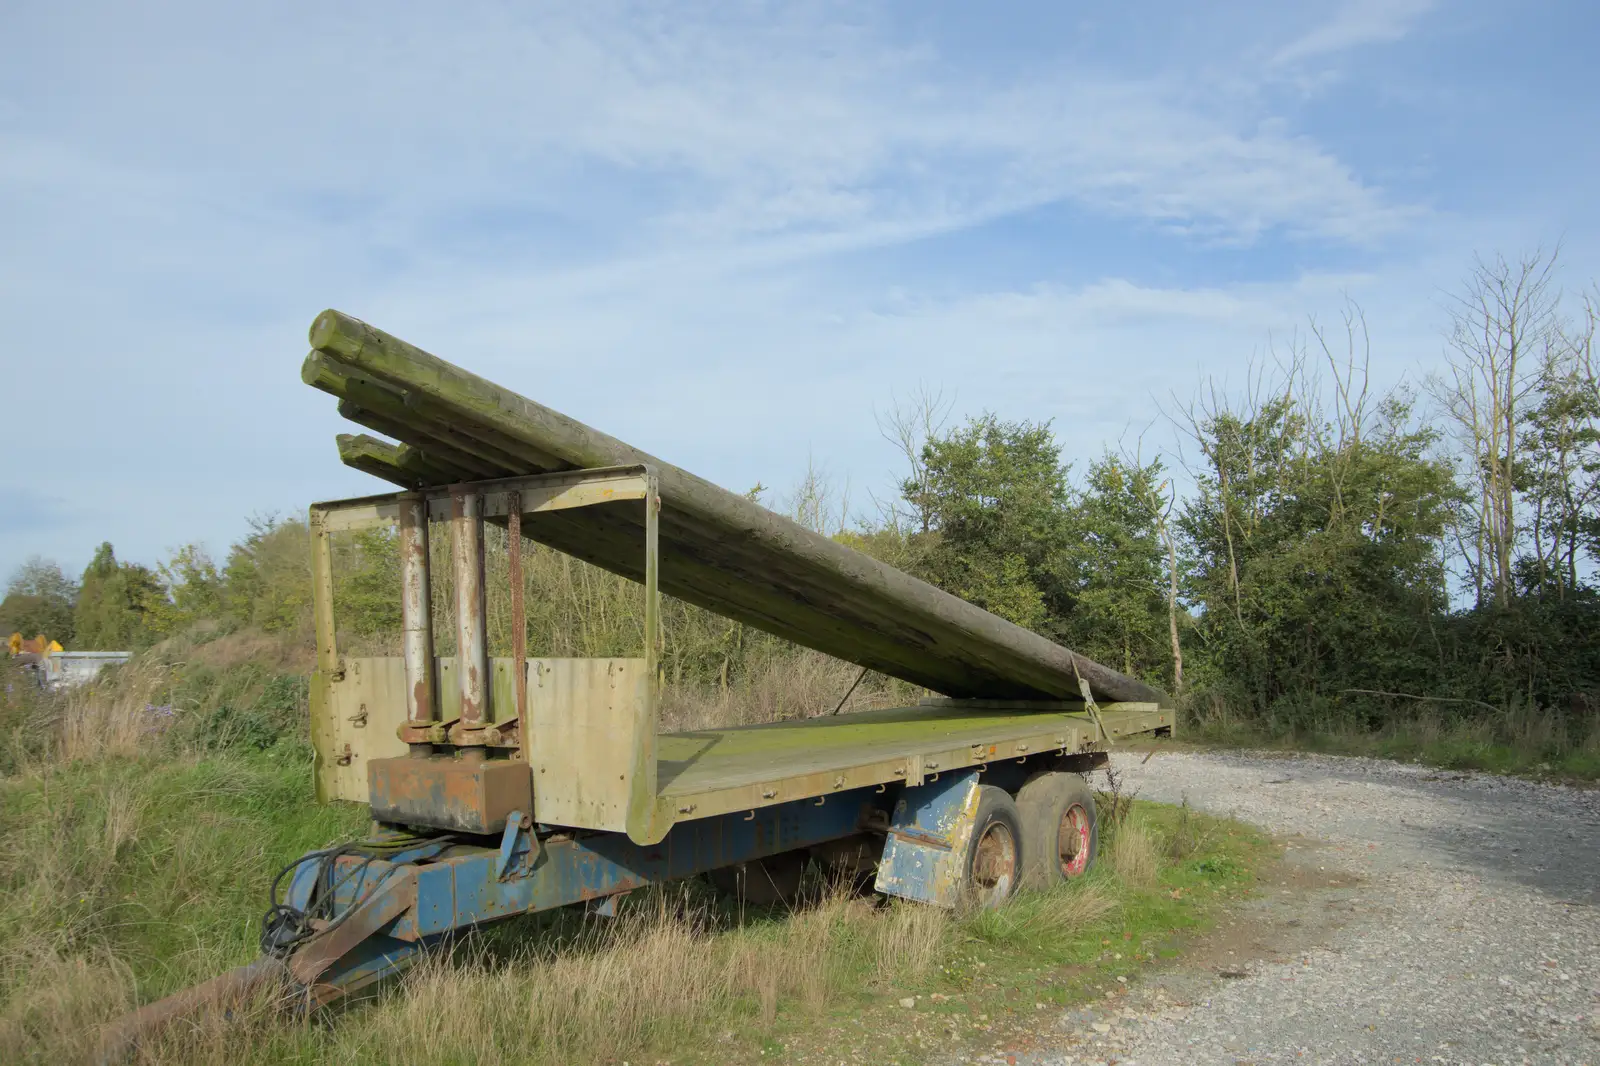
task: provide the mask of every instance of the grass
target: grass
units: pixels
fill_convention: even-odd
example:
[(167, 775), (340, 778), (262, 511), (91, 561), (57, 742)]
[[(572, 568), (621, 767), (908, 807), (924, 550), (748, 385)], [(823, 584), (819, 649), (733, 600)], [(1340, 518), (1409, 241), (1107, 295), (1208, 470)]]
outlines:
[[(570, 911), (512, 920), (465, 936), (371, 998), (311, 1019), (288, 1017), (268, 1004), (174, 1028), (140, 1054), (145, 1062), (350, 1063), (830, 1061), (835, 1043), (872, 1039), (868, 1060), (909, 1062), (951, 1042), (940, 1027), (959, 1019), (961, 1033), (1034, 1008), (1089, 997), (1171, 951), (1224, 900), (1244, 890), (1267, 845), (1244, 827), (1123, 799), (1118, 822), (1103, 827), (1104, 858), (1089, 876), (1061, 890), (1024, 894), (1000, 912), (956, 913), (833, 889), (793, 912), (730, 907), (699, 881), (634, 894), (615, 920)], [(268, 882), (284, 861), (366, 830), (365, 808), (319, 806), (312, 801), (309, 751), (297, 728), (294, 678), (246, 651), (242, 662), (156, 655), (114, 683), (67, 701), (0, 706), (9, 760), (0, 779), (0, 1055), (5, 1063), (76, 1061), (92, 1055), (100, 1026), (130, 1009), (252, 959)]]
[(1307, 723), (1231, 715), (1224, 706), (1210, 705), (1192, 710), (1181, 739), (1208, 746), (1314, 752), (1384, 758), (1458, 770), (1473, 770), (1579, 783), (1600, 781), (1600, 714), (1571, 715), (1556, 709), (1521, 705), (1497, 711), (1475, 709), (1468, 713), (1447, 714), (1431, 708), (1395, 712), (1374, 727), (1350, 716), (1326, 715)]
[(18, 775), (0, 783), (0, 921), (0, 1061), (22, 1062), (44, 1047), (72, 1046), (88, 1017), (164, 995), (248, 960), (257, 954), (255, 920), (262, 909), (266, 883), (284, 861), (310, 849), (363, 831), (366, 819), (350, 808), (319, 807), (310, 801), (308, 765), (270, 752), (246, 756), (229, 754), (184, 758), (111, 756)]
[[(1180, 813), (1137, 803), (1095, 872), (1062, 890), (1022, 894), (1002, 911), (962, 913), (834, 891), (795, 912), (732, 909), (697, 881), (650, 892), (610, 920), (568, 912), (505, 922), (430, 958), (376, 998), (307, 1023), (267, 1010), (172, 1030), (141, 1061), (269, 1063), (654, 1062), (807, 1061), (823, 1046), (818, 1037), (873, 1011), (889, 1016), (880, 1051), (904, 1062), (934, 1045), (904, 1030), (903, 998), (942, 1016), (1006, 1015), (1040, 1002), (1063, 1004), (1087, 998), (1171, 950), (1184, 931), (1203, 925), (1216, 903), (1249, 885), (1248, 870), (1266, 846), (1243, 828), (1204, 818), (1210, 838), (1180, 860), (1169, 853)], [(309, 805), (307, 778), (258, 756), (205, 759), (185, 766), (118, 760), (70, 769), (51, 781), (7, 782), (7, 831), (37, 814), (46, 795), (75, 798), (15, 849), (47, 872), (35, 882), (10, 869), (1, 895), (6, 977), (0, 1008), (0, 1061), (70, 1061), (90, 1052), (97, 1026), (131, 1006), (249, 959), (266, 881), (279, 860), (358, 828), (349, 812)], [(112, 811), (131, 800), (138, 813), (121, 829)], [(51, 913), (64, 893), (77, 893), (60, 913)]]

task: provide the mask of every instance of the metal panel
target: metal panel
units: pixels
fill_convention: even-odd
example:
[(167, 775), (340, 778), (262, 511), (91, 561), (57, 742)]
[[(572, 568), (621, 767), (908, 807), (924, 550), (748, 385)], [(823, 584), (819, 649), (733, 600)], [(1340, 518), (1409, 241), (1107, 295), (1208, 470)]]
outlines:
[[(646, 745), (651, 752), (650, 776), (653, 780), (653, 721), (647, 723), (650, 679), (647, 661), (641, 658), (610, 659), (530, 659), (528, 670), (529, 721), (524, 736), (524, 747), (534, 771), (535, 815), (543, 823), (626, 832), (637, 767), (632, 754)], [(641, 735), (640, 728), (652, 729), (650, 737)], [(648, 799), (655, 800), (652, 779)]]
[(349, 658), (340, 677), (313, 676), (312, 726), (314, 743), (317, 748), (319, 798), (367, 802), (367, 765), (369, 760), (405, 754), (408, 746), (398, 737), (398, 727), (405, 722), (406, 709), (404, 665), (400, 658)]
[[(398, 734), (406, 721), (406, 682), (403, 659), (397, 657), (345, 658), (341, 675), (333, 678), (314, 671), (311, 684), (311, 730), (316, 759), (318, 800), (367, 801), (367, 764), (370, 760), (405, 754), (408, 747)], [(435, 657), (434, 668), (442, 721), (449, 722), (460, 717), (460, 690), (454, 683), (456, 668), (454, 657)], [(510, 709), (514, 669), (510, 658), (500, 657), (491, 662), (492, 695), (490, 705)]]
[(326, 803), (335, 800), (364, 801), (365, 797), (344, 795), (340, 792), (337, 759), (339, 754), (337, 720), (333, 702), (331, 679), (321, 669), (312, 671), (309, 687), (310, 732), (314, 755), (314, 788), (317, 801)]
[[(943, 701), (940, 705), (891, 708), (795, 721), (662, 735), (658, 740), (660, 788), (674, 818), (679, 821), (760, 807), (876, 783), (919, 784), (925, 775), (1013, 760), (1033, 761), (1106, 748), (1096, 724), (1087, 714), (1034, 711), (1031, 704), (990, 704), (971, 709), (962, 701)], [(1152, 704), (1107, 704), (1100, 709), (1110, 739), (1170, 727), (1175, 713)]]
[(946, 775), (936, 781), (905, 789), (891, 814), (891, 827), (878, 868), (875, 886), (879, 892), (952, 908), (959, 900), (963, 885), (967, 854), (979, 801), (978, 771), (973, 770)]
[[(971, 712), (958, 700), (937, 705), (883, 710), (759, 726), (694, 731), (650, 738), (657, 761), (662, 815), (673, 821), (698, 819), (878, 784), (920, 783), (925, 774), (970, 767), (1008, 758), (1030, 758), (1104, 748), (1094, 723), (1084, 714), (1026, 712), (1015, 703), (988, 705)], [(318, 798), (366, 802), (366, 760), (402, 754), (407, 750), (396, 734), (403, 721), (404, 676), (399, 658), (346, 659), (346, 677), (333, 683), (312, 675), (312, 735), (317, 754)], [(1173, 726), (1174, 712), (1152, 704), (1106, 704), (1101, 715), (1112, 740)], [(453, 657), (435, 661), (444, 722), (460, 716)], [(513, 667), (510, 658), (496, 658), (492, 669), (495, 690), (491, 705), (510, 706)], [(631, 762), (620, 747), (605, 754), (610, 778), (627, 771)], [(535, 765), (542, 751), (535, 732), (524, 732), (523, 743)], [(530, 705), (535, 705), (533, 664), (580, 663), (585, 660), (529, 660)], [(554, 764), (562, 752), (559, 736), (543, 745), (542, 754)], [(546, 719), (561, 721), (562, 711), (547, 703)], [(545, 793), (554, 800), (556, 785), (552, 780)], [(547, 824), (566, 824), (542, 815)], [(348, 767), (335, 761), (348, 754)]]

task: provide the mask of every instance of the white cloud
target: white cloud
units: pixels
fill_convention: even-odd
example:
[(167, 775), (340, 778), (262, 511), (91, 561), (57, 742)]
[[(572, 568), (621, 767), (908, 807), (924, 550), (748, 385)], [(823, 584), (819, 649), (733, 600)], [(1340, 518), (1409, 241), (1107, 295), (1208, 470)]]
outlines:
[[(0, 319), (8, 323), (6, 365), (50, 354), (52, 373), (71, 386), (75, 433), (64, 436), (50, 404), (6, 413), (0, 443), (9, 454), (35, 454), (41, 440), (77, 494), (109, 504), (61, 547), (0, 537), (0, 555), (76, 551), (142, 522), (135, 558), (196, 535), (223, 539), (245, 513), (368, 487), (331, 458), (332, 406), (296, 381), (306, 324), (322, 306), (339, 306), (734, 487), (796, 468), (805, 450), (876, 477), (871, 404), (918, 377), (956, 387), (969, 410), (990, 406), (1018, 417), (1061, 416), (1085, 448), (1150, 410), (1150, 393), (1201, 366), (1221, 363), (1299, 319), (1307, 302), (1291, 283), (1194, 287), (1109, 278), (1062, 286), (1059, 273), (1093, 269), (1096, 248), (1054, 247), (1034, 279), (1002, 284), (963, 276), (937, 297), (919, 289), (917, 241), (1055, 203), (1135, 237), (1248, 247), (1286, 233), (1295, 247), (1355, 249), (1408, 230), (1419, 209), (1374, 186), (1330, 149), (1254, 104), (1215, 100), (1190, 67), (1148, 78), (1105, 65), (1056, 70), (1034, 62), (989, 74), (876, 18), (802, 6), (676, 8), (669, 17), (646, 5), (204, 5), (47, 5), (0, 23)], [(831, 276), (850, 250), (893, 254), (895, 264), (863, 282)], [(906, 299), (888, 310), (887, 283), (907, 286)], [(1299, 266), (1274, 264), (1262, 274), (1298, 276)]]
[(1281, 66), (1326, 56), (1363, 45), (1393, 43), (1405, 37), (1419, 18), (1434, 8), (1437, 0), (1343, 0), (1331, 18), (1286, 45), (1275, 54), (1273, 62)]
[(954, 57), (900, 41), (874, 22), (842, 26), (800, 6), (767, 19), (725, 17), (726, 8), (665, 18), (627, 6), (541, 7), (534, 16), (483, 7), (447, 12), (386, 7), (380, 34), (371, 18), (318, 9), (315, 34), (283, 31), (293, 16), (242, 29), (221, 22), (223, 9), (111, 11), (102, 32), (116, 50), (66, 43), (61, 76), (76, 83), (31, 131), (36, 138), (62, 136), (106, 168), (153, 170), (180, 195), (218, 184), (268, 202), (345, 198), (353, 234), (416, 242), (449, 209), (498, 201), (533, 205), (560, 217), (613, 209), (638, 243), (672, 244), (796, 235), (866, 243), (901, 240), (1057, 200), (1227, 240), (1248, 241), (1271, 228), (1341, 240), (1393, 230), (1405, 212), (1318, 145), (1260, 121), (1267, 116), (1210, 114), (1181, 74), (1168, 84), (1065, 71), (1020, 70), (1008, 83), (977, 79)]

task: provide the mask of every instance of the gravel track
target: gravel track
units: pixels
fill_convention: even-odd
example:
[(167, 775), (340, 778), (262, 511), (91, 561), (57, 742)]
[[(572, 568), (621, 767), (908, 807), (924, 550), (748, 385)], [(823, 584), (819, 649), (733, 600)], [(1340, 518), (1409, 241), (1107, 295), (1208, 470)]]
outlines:
[[(1009, 1062), (1039, 1066), (1311, 1063), (1600, 1064), (1600, 793), (1484, 775), (1452, 773), (1370, 759), (1223, 754), (1160, 753), (1149, 759), (1119, 755), (1113, 765), (1137, 795), (1240, 818), (1288, 839), (1290, 885), (1270, 888), (1200, 947), (1196, 957), (1087, 1009), (1067, 1013), (1043, 1043), (1050, 1051), (1011, 1054)], [(971, 1061), (1008, 1062), (1004, 1053)]]

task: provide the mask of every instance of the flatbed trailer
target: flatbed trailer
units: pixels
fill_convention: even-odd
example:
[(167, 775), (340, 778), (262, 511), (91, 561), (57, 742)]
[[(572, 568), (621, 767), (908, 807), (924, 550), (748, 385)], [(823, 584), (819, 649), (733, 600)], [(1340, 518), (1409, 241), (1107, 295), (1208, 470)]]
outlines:
[[(407, 487), (398, 493), (316, 504), (309, 511), (317, 656), (310, 694), (318, 796), (369, 803), (375, 827), (368, 839), (311, 853), (286, 866), (263, 924), (262, 960), (137, 1012), (107, 1034), (113, 1049), (197, 1006), (276, 980), (302, 1005), (323, 1005), (404, 968), (429, 946), (485, 921), (581, 904), (612, 914), (619, 898), (644, 886), (702, 874), (755, 897), (785, 895), (809, 858), (871, 883), (876, 891), (933, 905), (1000, 905), (1027, 879), (1044, 885), (1081, 875), (1092, 863), (1097, 839), (1093, 795), (1083, 777), (1120, 739), (1173, 731), (1175, 713), (1164, 695), (893, 570), (770, 514), (724, 509), (716, 487), (693, 478), (689, 504), (664, 502), (662, 484), (684, 486), (685, 474), (577, 425), (591, 453), (643, 461), (577, 468), (550, 436), (496, 441), (501, 455), (519, 441), (548, 460), (535, 472), (423, 485), (428, 466), (341, 439), (344, 459)], [(952, 695), (930, 695), (909, 706), (726, 728), (660, 732), (661, 590), (676, 563), (698, 567), (694, 598), (772, 631)], [(520, 562), (523, 539), (539, 540), (639, 580), (644, 601), (644, 644), (633, 657), (571, 658), (528, 657)], [(401, 656), (344, 656), (335, 613), (333, 538), (374, 529), (394, 530), (400, 559)], [(512, 655), (492, 658), (487, 644), (484, 525), (508, 529)], [(424, 410), (429, 434), (480, 427), (489, 416), (462, 410), (454, 422), (403, 393), (380, 421), (404, 440), (406, 410)], [(432, 587), (450, 581), (454, 655), (436, 655)], [(449, 535), (449, 573), (433, 574), (435, 531)], [(370, 402), (383, 381), (362, 381), (341, 362), (342, 380)], [(467, 373), (420, 352), (416, 358), (436, 377)], [(849, 588), (848, 608), (806, 593)], [(524, 411), (533, 402), (498, 391), (494, 403)], [(726, 557), (732, 581), (709, 579)], [(663, 510), (678, 516), (664, 537)]]

